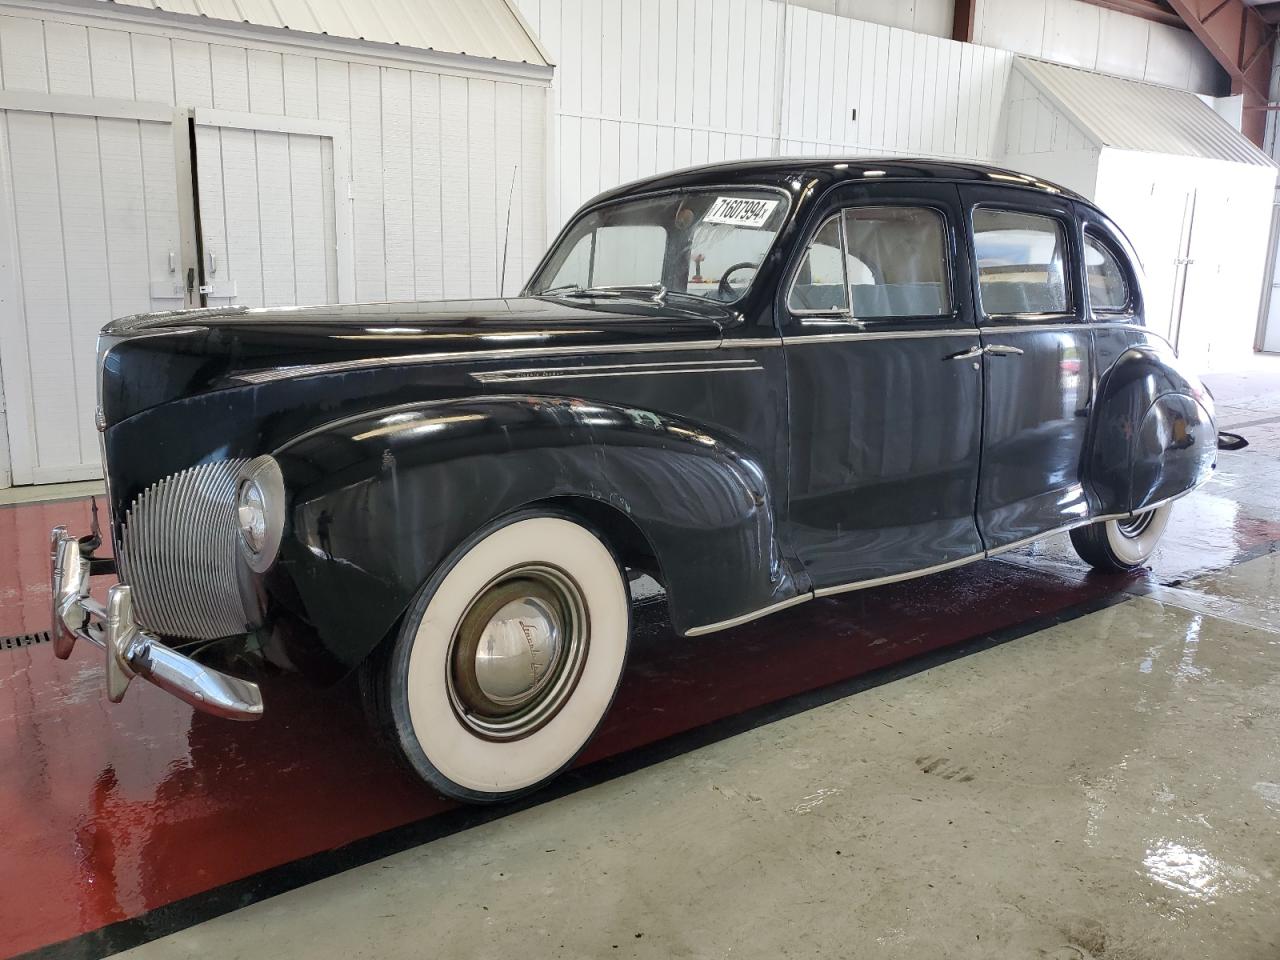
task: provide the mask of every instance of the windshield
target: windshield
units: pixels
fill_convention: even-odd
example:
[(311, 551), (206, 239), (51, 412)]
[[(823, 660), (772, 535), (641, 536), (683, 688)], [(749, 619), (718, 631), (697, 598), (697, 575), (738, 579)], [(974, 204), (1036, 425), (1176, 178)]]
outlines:
[(667, 293), (691, 295), (721, 302), (734, 302), (744, 296), (785, 218), (788, 202), (781, 194), (761, 189), (712, 189), (677, 192), (601, 206), (581, 217), (563, 237), (529, 288), (531, 294), (583, 295), (597, 292), (609, 296), (642, 289), (658, 299)]

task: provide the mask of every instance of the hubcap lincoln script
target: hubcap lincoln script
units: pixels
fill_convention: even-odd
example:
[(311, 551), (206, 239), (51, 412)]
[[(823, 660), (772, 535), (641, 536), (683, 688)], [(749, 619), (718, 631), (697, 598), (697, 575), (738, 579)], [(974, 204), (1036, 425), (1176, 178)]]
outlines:
[(474, 732), (487, 739), (508, 740), (528, 736), (554, 717), (571, 695), (585, 662), (589, 636), (585, 601), (577, 584), (561, 570), (545, 566), (527, 565), (505, 572), (481, 590), (464, 615), (452, 639), (449, 660), (449, 695), (456, 714)]

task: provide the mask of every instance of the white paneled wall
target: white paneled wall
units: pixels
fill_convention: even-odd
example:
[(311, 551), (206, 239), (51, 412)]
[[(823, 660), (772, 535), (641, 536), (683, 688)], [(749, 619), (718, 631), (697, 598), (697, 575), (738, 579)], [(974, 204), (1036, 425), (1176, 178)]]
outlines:
[(1183, 88), (1198, 93), (1217, 96), (1227, 93), (1225, 75), (1202, 44), (1186, 29), (1158, 23), (1079, 0), (978, 0), (975, 13), (974, 42), (1047, 60), (1125, 77)]
[(544, 0), (520, 0), (519, 7), (557, 65), (556, 151), (553, 166), (557, 203), (548, 215), (553, 224), (560, 224), (582, 201), (613, 185), (662, 171), (714, 160), (768, 155), (776, 134), (774, 117), (778, 86), (777, 63), (784, 7), (759, 0)]
[[(545, 176), (545, 89), (541, 84), (470, 77), (277, 51), (233, 40), (205, 42), (157, 28), (110, 29), (77, 23), (71, 10), (66, 17), (2, 17), (3, 33), (7, 41), (0, 89), (89, 95), (249, 112), (261, 115), (334, 120), (350, 130), (358, 297), (429, 296), (446, 288), (453, 295), (480, 296), (495, 292), (509, 195), (513, 196), (508, 273), (522, 276), (540, 251), (546, 233), (541, 214)], [(22, 68), (29, 58), (40, 68)]]
[[(1269, 280), (1265, 287), (1257, 335), (1257, 347), (1268, 352), (1280, 353), (1280, 186), (1278, 184), (1273, 204)], [(1277, 111), (1268, 111), (1264, 145), (1270, 156), (1280, 162), (1280, 126)], [(1274, 102), (1280, 100), (1280, 44), (1274, 50), (1270, 95), (1270, 100)]]
[(1002, 101), (1013, 57), (1006, 52), (794, 7), (788, 11), (781, 154), (882, 154), (987, 160), (994, 155)]
[(1100, 149), (1089, 136), (1018, 71), (1014, 70), (1010, 78), (1006, 101), (1002, 162), (1012, 168), (1034, 174), (1072, 189), (1086, 196), (1093, 197), (1096, 187)]
[(954, 8), (954, 0), (789, 0), (792, 4), (839, 16), (890, 26), (898, 27), (916, 32), (950, 38), (952, 29)]
[(641, 176), (709, 161), (781, 154), (885, 154), (987, 160), (1004, 155), (1001, 112), (1013, 52), (1210, 93), (1220, 93), (1221, 71), (1189, 32), (1073, 0), (979, 0), (975, 45), (947, 40), (953, 6), (945, 0), (515, 0), (556, 64), (556, 111), (550, 223), (553, 228), (597, 192)]
[(556, 63), (556, 149), (552, 164), (555, 199), (548, 218), (554, 228), (584, 201), (604, 189), (646, 175), (700, 163), (779, 154), (889, 154), (989, 160), (997, 148), (1000, 108), (1012, 58), (1009, 53), (771, 0), (518, 0), (519, 8)]
[[(454, 74), (405, 53), (358, 54), (291, 40), (287, 46), (234, 28), (159, 22), (76, 6), (25, 8), (0, 1), (0, 94), (27, 96), (19, 108), (0, 112), (0, 272), (0, 337), (8, 427), (14, 483), (70, 479), (98, 474), (93, 392), (95, 332), (115, 315), (182, 306), (183, 238), (184, 194), (170, 117), (203, 111), (239, 118), (239, 124), (198, 126), (197, 167), (207, 248), (219, 264), (212, 303), (281, 304), (332, 299), (345, 289), (361, 300), (488, 296), (517, 289), (546, 246), (547, 87), (529, 69), (484, 62)], [(123, 100), (152, 119), (112, 116)], [(288, 129), (305, 121), (325, 128), (323, 136)], [(10, 465), (0, 457), (0, 483)]]

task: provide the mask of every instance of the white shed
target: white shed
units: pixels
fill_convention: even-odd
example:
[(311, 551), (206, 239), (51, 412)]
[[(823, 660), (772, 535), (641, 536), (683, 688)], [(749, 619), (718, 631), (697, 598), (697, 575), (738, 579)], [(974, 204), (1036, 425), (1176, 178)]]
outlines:
[(0, 0), (0, 484), (50, 482), (100, 475), (95, 427), (95, 337), (102, 324), (118, 315), (204, 304), (270, 305), (339, 301), (488, 296), (517, 288), (546, 244), (546, 100), (552, 69), (539, 44), (507, 0), (370, 0), (360, 3), (308, 0)]
[(1005, 95), (1003, 162), (1010, 167), (1061, 183), (1094, 200), (1120, 225), (1135, 245), (1145, 270), (1149, 325), (1176, 344), (1181, 353), (1202, 369), (1214, 369), (1252, 352), (1259, 306), (1263, 291), (1272, 202), (1277, 165), (1193, 93), (1143, 82), (1123, 79), (1019, 57)]

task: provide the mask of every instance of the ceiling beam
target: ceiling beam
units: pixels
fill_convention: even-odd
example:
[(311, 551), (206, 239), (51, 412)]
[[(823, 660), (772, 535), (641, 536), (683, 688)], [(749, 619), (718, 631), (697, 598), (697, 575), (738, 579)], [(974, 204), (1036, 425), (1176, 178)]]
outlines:
[(977, 0), (954, 0), (954, 8), (952, 34), (952, 40), (963, 42), (973, 42)]
[(1084, 0), (1092, 5), (1138, 17), (1150, 21), (1185, 29), (1186, 25), (1168, 3), (1161, 0)]
[(1169, 0), (1170, 4), (1231, 78), (1232, 93), (1244, 95), (1242, 130), (1257, 146), (1262, 147), (1266, 120), (1266, 109), (1269, 101), (1272, 61), (1276, 31), (1253, 7), (1241, 0)]

